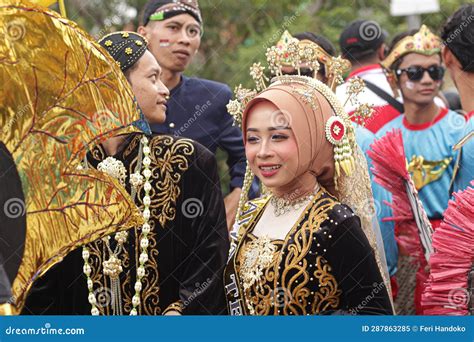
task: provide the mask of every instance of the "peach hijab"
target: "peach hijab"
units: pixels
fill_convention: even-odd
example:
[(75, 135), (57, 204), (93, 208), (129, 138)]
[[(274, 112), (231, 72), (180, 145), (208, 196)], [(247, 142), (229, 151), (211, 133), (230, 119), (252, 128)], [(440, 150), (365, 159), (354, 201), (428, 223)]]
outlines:
[(326, 123), (329, 118), (334, 115), (334, 111), (330, 104), (323, 94), (322, 94), (313, 87), (309, 85), (297, 83), (284, 83), (278, 82), (271, 85), (248, 103), (242, 117), (242, 127), (244, 142), (246, 144), (246, 131), (248, 115), (256, 103), (264, 101), (268, 101), (275, 105), (287, 118), (296, 140), (298, 148), (298, 166), (296, 178), (309, 171), (315, 175), (319, 183), (328, 190), (331, 194), (336, 195), (334, 177), (335, 170), (334, 153), (334, 146), (326, 139), (325, 128)]
[(297, 178), (308, 171), (314, 174), (321, 185), (341, 202), (350, 206), (361, 220), (361, 226), (375, 252), (375, 256), (385, 284), (391, 294), (391, 290), (380, 228), (373, 214), (375, 212), (368, 170), (366, 161), (359, 147), (355, 144), (354, 148), (356, 169), (350, 176), (342, 175), (338, 179), (337, 190), (336, 192), (335, 173), (334, 146), (326, 139), (326, 122), (337, 113), (344, 113), (344, 109), (329, 88), (315, 80), (304, 82), (292, 81), (289, 77), (282, 76), (250, 101), (246, 106), (242, 116), (242, 130), (245, 144), (248, 115), (255, 104), (262, 101), (268, 101), (275, 105), (288, 118), (295, 137), (298, 148), (298, 161)]

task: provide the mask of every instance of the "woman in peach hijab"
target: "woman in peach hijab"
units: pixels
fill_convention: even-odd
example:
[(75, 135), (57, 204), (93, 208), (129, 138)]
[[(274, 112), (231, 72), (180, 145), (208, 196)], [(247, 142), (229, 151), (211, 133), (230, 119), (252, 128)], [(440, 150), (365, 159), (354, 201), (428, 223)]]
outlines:
[(232, 248), (225, 274), (225, 285), (229, 314), (234, 315), (298, 315), (321, 314), (393, 314), (388, 285), (383, 276), (374, 247), (363, 225), (371, 225), (364, 217), (359, 218), (349, 206), (340, 202), (345, 199), (363, 198), (368, 182), (367, 171), (361, 173), (360, 154), (350, 134), (350, 127), (340, 115), (344, 111), (329, 87), (318, 81), (301, 76), (281, 76), (244, 106), (242, 118), (242, 128), (249, 167), (270, 194), (246, 203), (235, 226), (237, 238)]

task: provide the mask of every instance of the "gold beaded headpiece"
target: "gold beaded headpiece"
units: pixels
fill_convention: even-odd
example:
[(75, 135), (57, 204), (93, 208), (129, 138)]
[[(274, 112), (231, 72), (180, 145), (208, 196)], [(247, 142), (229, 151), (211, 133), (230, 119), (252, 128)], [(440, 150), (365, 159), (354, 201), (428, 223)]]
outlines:
[[(360, 106), (350, 117), (344, 110), (344, 105), (338, 101), (334, 91), (337, 85), (343, 83), (343, 73), (350, 67), (350, 63), (341, 57), (333, 57), (321, 52), (321, 48), (316, 43), (305, 41), (300, 41), (285, 32), (278, 43), (268, 49), (266, 55), (269, 69), (272, 75), (268, 76), (265, 73), (266, 68), (259, 63), (254, 63), (250, 69), (250, 74), (255, 83), (255, 89), (247, 89), (239, 85), (235, 90), (235, 100), (231, 100), (227, 106), (228, 111), (234, 118), (234, 124), (242, 126), (242, 115), (248, 103), (269, 86), (279, 83), (292, 83), (303, 84), (308, 87), (308, 91), (297, 90), (302, 99), (313, 108), (317, 108), (314, 92), (319, 92), (327, 99), (335, 113), (326, 123), (325, 131), (327, 140), (334, 146), (335, 182), (337, 187), (337, 178), (343, 174), (350, 175), (354, 168), (353, 150), (356, 144), (354, 129), (351, 122), (352, 117), (361, 117), (365, 119), (372, 114), (372, 109), (367, 105), (360, 105), (357, 100), (357, 95), (364, 90), (365, 84), (360, 78), (351, 78), (347, 93), (349, 97), (345, 100)], [(309, 68), (317, 72), (320, 66), (320, 60), (325, 65), (329, 81), (327, 85), (313, 78), (301, 75), (302, 66)], [(281, 68), (290, 66), (295, 68), (299, 75), (284, 75)], [(243, 193), (247, 191), (250, 184), (251, 171), (247, 168), (246, 178), (244, 182)]]
[(316, 74), (321, 67), (325, 67), (325, 73), (328, 79), (327, 85), (334, 91), (337, 86), (343, 82), (343, 74), (350, 70), (351, 64), (349, 61), (340, 57), (334, 57), (330, 55), (320, 46), (314, 42), (306, 39), (302, 40), (295, 38), (286, 30), (276, 45), (267, 50), (267, 58), (271, 72), (276, 76), (280, 76), (284, 74), (281, 68), (290, 67), (297, 69), (299, 75), (303, 66), (307, 67)]
[(411, 36), (408, 36), (399, 41), (389, 54), (381, 63), (381, 64), (385, 69), (390, 70), (395, 61), (407, 54), (412, 53), (416, 53), (428, 56), (437, 54), (441, 52), (442, 42), (441, 38), (432, 33), (426, 25), (422, 25), (419, 31), (415, 34)]
[[(357, 95), (364, 90), (365, 83), (359, 78), (352, 78), (348, 90), (348, 100), (360, 107), (349, 117), (337, 99), (334, 92), (335, 88), (344, 81), (342, 76), (350, 67), (350, 62), (340, 57), (329, 56), (323, 49), (316, 44), (305, 40), (301, 41), (291, 36), (286, 30), (277, 44), (267, 49), (266, 55), (269, 69), (274, 76), (271, 80), (270, 84), (277, 82), (287, 83), (291, 82), (304, 84), (315, 90), (320, 92), (328, 99), (336, 114), (326, 125), (326, 137), (335, 146), (335, 154), (336, 170), (342, 170), (349, 175), (351, 171), (351, 154), (348, 147), (353, 131), (350, 118), (355, 117), (360, 117), (364, 119), (371, 115), (372, 111), (368, 105), (360, 105), (357, 100)], [(250, 73), (255, 83), (255, 89), (247, 89), (239, 85), (235, 90), (235, 100), (231, 100), (227, 106), (228, 111), (234, 118), (235, 124), (241, 126), (243, 112), (248, 103), (260, 92), (267, 88), (267, 84), (270, 79), (265, 73), (265, 67), (258, 63), (254, 63), (250, 69)], [(324, 63), (330, 80), (327, 85), (309, 77), (300, 75), (302, 65), (318, 72), (320, 65), (320, 61)], [(290, 66), (298, 70), (298, 75), (294, 76), (284, 75), (281, 68)], [(317, 107), (309, 91), (307, 94), (301, 94), (312, 107)]]

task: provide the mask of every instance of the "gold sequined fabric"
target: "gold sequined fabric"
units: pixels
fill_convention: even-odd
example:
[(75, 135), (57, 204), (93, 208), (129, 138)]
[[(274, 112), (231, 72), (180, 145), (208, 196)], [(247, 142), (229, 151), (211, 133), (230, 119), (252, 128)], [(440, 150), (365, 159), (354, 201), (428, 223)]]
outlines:
[(0, 39), (0, 114), (0, 139), (12, 154), (21, 179), (25, 198), (24, 209), (27, 216), (27, 230), (23, 260), (13, 286), (15, 310), (20, 311), (26, 295), (34, 280), (44, 273), (72, 249), (118, 230), (140, 225), (142, 220), (136, 207), (123, 187), (115, 180), (104, 174), (94, 170), (78, 170), (79, 165), (90, 147), (114, 134), (137, 131), (128, 125), (140, 117), (128, 83), (118, 67), (102, 48), (86, 33), (74, 23), (61, 17), (55, 12), (18, 0), (4, 0), (0, 6), (0, 27), (4, 28)]

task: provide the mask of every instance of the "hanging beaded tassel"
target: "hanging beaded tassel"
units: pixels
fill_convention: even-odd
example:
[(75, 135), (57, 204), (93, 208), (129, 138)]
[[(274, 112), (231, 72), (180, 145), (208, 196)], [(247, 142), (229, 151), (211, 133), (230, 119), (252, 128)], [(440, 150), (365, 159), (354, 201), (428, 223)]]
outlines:
[(127, 238), (127, 232), (120, 232), (116, 234), (115, 238), (118, 244), (117, 247), (118, 250), (113, 252), (110, 248), (109, 241), (109, 236), (103, 239), (109, 250), (110, 254), (109, 259), (103, 262), (104, 274), (110, 277), (111, 285), (111, 289), (112, 299), (111, 297), (112, 305), (112, 311), (114, 315), (122, 315), (122, 308), (121, 306), (122, 302), (120, 284), (120, 280), (119, 275), (123, 270), (121, 261), (118, 257), (123, 245)]
[[(149, 241), (147, 237), (151, 230), (149, 222), (150, 214), (150, 206), (151, 202), (150, 193), (152, 187), (150, 181), (152, 173), (150, 169), (151, 160), (149, 156), (151, 151), (149, 145), (148, 137), (143, 136), (141, 140), (140, 151), (140, 156), (142, 151), (144, 156), (143, 165), (144, 169), (142, 173), (145, 180), (144, 188), (145, 194), (143, 198), (144, 209), (142, 213), (145, 220), (140, 237), (140, 244), (141, 252), (139, 258), (140, 265), (137, 269), (135, 288), (135, 293), (132, 299), (133, 308), (129, 315), (137, 315), (140, 302), (140, 293), (142, 289), (142, 279), (145, 275), (145, 264), (149, 259), (147, 254)], [(104, 274), (108, 275), (111, 279), (112, 309), (114, 314), (119, 315), (123, 314), (122, 305), (122, 300), (119, 275), (122, 271), (121, 260), (117, 257), (127, 238), (127, 232), (118, 232), (115, 237), (118, 243), (116, 251), (112, 251), (109, 244), (108, 237), (103, 239), (104, 243), (108, 247), (110, 255), (109, 259), (103, 262)], [(99, 315), (100, 312), (97, 306), (97, 299), (93, 287), (93, 282), (90, 276), (92, 271), (89, 261), (90, 253), (89, 249), (85, 245), (82, 255), (84, 262), (83, 271), (87, 278), (87, 285), (89, 293), (88, 300), (92, 307), (91, 312), (92, 315)], [(139, 186), (141, 185), (142, 179), (136, 174), (132, 174), (131, 181), (133, 195), (135, 195)], [(108, 161), (115, 171), (117, 164), (111, 157)], [(119, 179), (123, 179), (123, 171), (117, 174)], [(110, 167), (106, 168), (102, 171), (106, 172)]]
[(92, 307), (91, 310), (91, 314), (95, 316), (99, 315), (99, 311), (97, 307), (97, 302), (96, 297), (93, 290), (93, 282), (90, 276), (92, 270), (90, 265), (89, 262), (90, 253), (88, 248), (87, 247), (83, 247), (82, 255), (84, 262), (83, 271), (87, 278), (87, 285), (89, 294), (88, 296), (88, 300)]
[(245, 204), (248, 200), (248, 194), (250, 190), (254, 177), (254, 175), (249, 166), (247, 160), (246, 170), (242, 188), (242, 191), (239, 200), (238, 210), (237, 211), (235, 221), (237, 223), (241, 212)]
[(144, 169), (142, 173), (145, 179), (144, 189), (145, 195), (143, 199), (144, 209), (142, 214), (146, 222), (143, 224), (140, 239), (140, 244), (141, 252), (139, 258), (139, 267), (137, 268), (136, 281), (134, 288), (135, 289), (135, 293), (132, 299), (132, 303), (133, 307), (129, 315), (138, 315), (138, 308), (140, 304), (140, 295), (142, 288), (142, 279), (145, 275), (145, 264), (148, 260), (148, 254), (147, 252), (149, 243), (148, 236), (151, 230), (149, 222), (150, 214), (150, 203), (151, 205), (150, 191), (152, 187), (150, 182), (150, 178), (152, 173), (150, 169), (151, 160), (149, 156), (151, 151), (149, 145), (148, 138), (143, 135), (141, 142), (143, 145), (143, 152), (144, 156), (143, 163)]
[(326, 123), (326, 139), (334, 145), (335, 175), (336, 178), (340, 177), (343, 171), (347, 175), (351, 174), (355, 166), (355, 163), (353, 158), (351, 144), (347, 133), (346, 125), (343, 119), (337, 116), (331, 116)]

